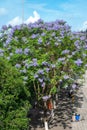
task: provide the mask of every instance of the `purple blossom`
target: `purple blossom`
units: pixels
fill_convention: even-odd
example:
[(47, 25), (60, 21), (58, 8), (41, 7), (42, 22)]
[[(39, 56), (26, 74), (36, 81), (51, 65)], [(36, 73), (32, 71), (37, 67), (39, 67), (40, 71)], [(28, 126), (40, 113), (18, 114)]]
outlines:
[(56, 47), (57, 46), (60, 45), (56, 42), (54, 43)]
[(13, 56), (13, 53), (8, 54), (11, 56)]
[(38, 40), (38, 44), (41, 44), (42, 42), (42, 38), (39, 38)]
[(54, 37), (56, 35), (54, 31), (51, 35), (52, 36)]
[(45, 61), (44, 62), (43, 60), (42, 65), (47, 66), (49, 66), (49, 63)]
[(72, 84), (72, 88), (75, 89), (77, 87), (76, 84)]
[(28, 71), (25, 69), (19, 71), (22, 73), (26, 73)]
[(50, 69), (49, 68), (45, 68), (46, 72), (48, 73)]
[(21, 26), (20, 25), (16, 25), (16, 28), (17, 30), (21, 30)]
[(34, 39), (38, 36), (36, 34), (32, 34), (31, 38)]
[(4, 54), (4, 50), (0, 49), (0, 56), (3, 56)]
[(62, 54), (67, 54), (71, 51), (67, 50), (64, 50), (63, 49)]
[(25, 63), (25, 67), (28, 68), (29, 68), (29, 64), (27, 63)]
[(44, 82), (42, 81), (44, 80), (39, 78), (38, 80), (40, 83)]
[(5, 51), (1, 49), (0, 48), (0, 53), (3, 53)]
[(43, 61), (42, 64), (43, 65), (47, 65), (47, 62)]
[(74, 36), (70, 37), (70, 40), (73, 40), (74, 38)]
[(3, 30), (7, 30), (9, 28), (5, 25), (3, 25), (2, 28)]
[(85, 40), (85, 36), (81, 36), (80, 39), (81, 40)]
[(64, 31), (61, 31), (60, 34), (63, 39), (64, 37)]
[(36, 73), (34, 76), (35, 79), (39, 77), (38, 76)]
[(55, 64), (51, 64), (51, 67), (54, 68), (56, 67)]
[(16, 49), (15, 53), (18, 54), (22, 54), (22, 48), (18, 48), (20, 49)]
[(85, 45), (85, 49), (87, 50), (87, 45)]
[(45, 22), (41, 19), (40, 19), (35, 23), (39, 24), (43, 24)]
[(41, 36), (45, 36), (47, 34), (43, 32), (41, 35)]
[(8, 28), (12, 28), (12, 25), (10, 24), (9, 23)]
[(17, 25), (13, 27), (14, 32), (16, 30), (20, 30), (21, 28), (21, 26), (19, 25)]
[(29, 29), (36, 28), (40, 27), (35, 23), (29, 23), (28, 25)]
[(41, 69), (39, 69), (38, 72), (38, 74), (44, 74), (44, 71)]
[(78, 40), (74, 42), (74, 44), (78, 49), (80, 47), (79, 40)]
[(33, 62), (37, 62), (37, 59), (35, 58), (32, 59)]
[(64, 58), (58, 58), (58, 62), (59, 60), (61, 62), (65, 60), (65, 56)]
[(27, 38), (26, 37), (22, 37), (23, 42), (26, 43), (27, 43)]
[(44, 82), (40, 85), (43, 87), (45, 87), (45, 82)]
[(63, 20), (56, 20), (56, 23), (57, 21), (60, 25), (64, 25), (66, 22)]
[(71, 31), (70, 30), (70, 26), (69, 25), (65, 25), (64, 28), (66, 31), (67, 32)]
[(28, 71), (25, 69), (23, 69), (22, 72), (25, 73)]
[(60, 30), (60, 25), (56, 25), (56, 23), (53, 27), (53, 30)]
[(76, 51), (72, 52), (72, 55), (75, 55), (76, 53)]
[(84, 62), (80, 59), (77, 59), (75, 62), (75, 65), (76, 63), (78, 67), (79, 66)]
[(16, 68), (20, 68), (22, 66), (20, 64), (16, 64), (15, 66)]
[(68, 75), (64, 75), (64, 79), (69, 79), (69, 76)]
[(33, 61), (32, 65), (34, 66), (38, 66), (37, 60), (38, 59), (34, 58), (31, 60)]
[(13, 35), (15, 31), (13, 27), (10, 32), (11, 35)]
[(52, 96), (49, 95), (47, 96), (43, 96), (42, 99), (46, 101)]
[(2, 40), (4, 36), (4, 34), (2, 33), (0, 33), (0, 39)]
[(29, 49), (27, 48), (24, 49), (24, 54), (27, 55), (28, 55), (29, 51)]
[(36, 66), (38, 66), (38, 64), (39, 63), (35, 62), (31, 65)]
[(8, 39), (12, 39), (13, 34), (11, 32), (10, 34), (9, 32)]
[(38, 66), (38, 63), (37, 62), (33, 62), (29, 64), (27, 68), (34, 66), (34, 67)]
[(47, 42), (46, 45), (50, 45), (50, 42)]
[(49, 30), (53, 30), (52, 27), (47, 27), (48, 32)]
[(6, 46), (10, 43), (12, 39), (10, 38), (9, 37), (6, 41)]

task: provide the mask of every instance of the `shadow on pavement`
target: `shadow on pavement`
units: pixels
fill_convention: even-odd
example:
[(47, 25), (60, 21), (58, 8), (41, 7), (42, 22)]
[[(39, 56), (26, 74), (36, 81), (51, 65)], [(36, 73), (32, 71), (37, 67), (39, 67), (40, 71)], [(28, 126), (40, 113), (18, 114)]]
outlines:
[[(62, 91), (61, 91), (58, 97), (58, 100), (57, 107), (54, 111), (54, 118), (53, 118), (50, 116), (49, 115), (51, 115), (50, 111), (48, 111), (48, 112), (49, 119), (48, 120), (49, 130), (53, 129), (55, 126), (57, 129), (54, 130), (58, 130), (58, 126), (59, 128), (60, 126), (61, 130), (69, 130), (73, 128), (71, 127), (72, 117), (73, 113), (77, 113), (77, 111), (76, 111), (79, 106), (80, 109), (82, 104), (83, 98), (83, 93), (79, 92), (78, 90), (74, 92), (74, 101), (71, 100), (73, 99), (69, 97), (65, 89)], [(31, 119), (30, 126), (29, 130), (43, 130), (44, 126), (43, 119), (43, 110), (35, 108), (31, 110), (31, 114), (28, 117), (32, 118)]]

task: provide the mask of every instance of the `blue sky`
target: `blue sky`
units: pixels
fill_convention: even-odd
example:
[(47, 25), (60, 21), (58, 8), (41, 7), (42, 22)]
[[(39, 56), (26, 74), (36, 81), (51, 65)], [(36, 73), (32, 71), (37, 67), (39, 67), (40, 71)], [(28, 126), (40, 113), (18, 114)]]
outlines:
[[(13, 24), (13, 25), (22, 23), (22, 21), (26, 22), (24, 23), (33, 22), (39, 19), (40, 18), (44, 20), (45, 21), (55, 21), (57, 19), (62, 19), (68, 23), (71, 26), (72, 30), (78, 31), (79, 30), (83, 29), (83, 30), (87, 28), (87, 13), (86, 15), (87, 9), (87, 0), (0, 0), (0, 28), (2, 25), (9, 24)], [(23, 8), (24, 6), (24, 10), (23, 12)], [(24, 11), (24, 16), (23, 14)]]

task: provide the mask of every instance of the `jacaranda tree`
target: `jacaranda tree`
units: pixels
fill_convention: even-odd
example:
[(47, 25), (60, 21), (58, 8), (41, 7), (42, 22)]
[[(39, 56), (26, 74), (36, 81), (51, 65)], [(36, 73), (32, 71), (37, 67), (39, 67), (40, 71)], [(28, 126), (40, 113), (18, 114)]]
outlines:
[(26, 24), (18, 25), (13, 27), (9, 25), (7, 28), (7, 26), (3, 26), (0, 33), (0, 56), (8, 60), (9, 63), (17, 69), (20, 74), (23, 81), (23, 85), (27, 86), (28, 90), (31, 94), (31, 101), (32, 103), (32, 98), (38, 101), (39, 101), (44, 98), (45, 99), (46, 99), (51, 95), (55, 95), (59, 86), (61, 82), (62, 84), (61, 88), (62, 87), (71, 86), (69, 85), (74, 84), (75, 80), (81, 78), (85, 71), (85, 69), (87, 61), (87, 50), (86, 39), (84, 34), (79, 32), (79, 33), (72, 32), (70, 27), (65, 21), (61, 20), (57, 20), (53, 22), (49, 22), (47, 23), (41, 20), (37, 21), (39, 22), (32, 23), (27, 25)]

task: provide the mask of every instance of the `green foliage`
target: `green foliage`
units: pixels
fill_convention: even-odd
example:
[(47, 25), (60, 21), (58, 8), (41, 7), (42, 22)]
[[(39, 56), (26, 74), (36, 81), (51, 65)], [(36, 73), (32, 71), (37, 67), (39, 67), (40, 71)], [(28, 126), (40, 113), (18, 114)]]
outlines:
[(26, 130), (27, 128), (28, 121), (27, 116), (27, 112), (29, 108), (29, 103), (28, 101), (30, 94), (27, 88), (23, 83), (22, 78), (20, 74), (10, 63), (2, 58), (0, 58), (0, 116), (1, 114), (0, 119), (0, 129), (3, 130)]
[(57, 93), (57, 87), (55, 86), (53, 86), (50, 91), (50, 95), (53, 94)]

